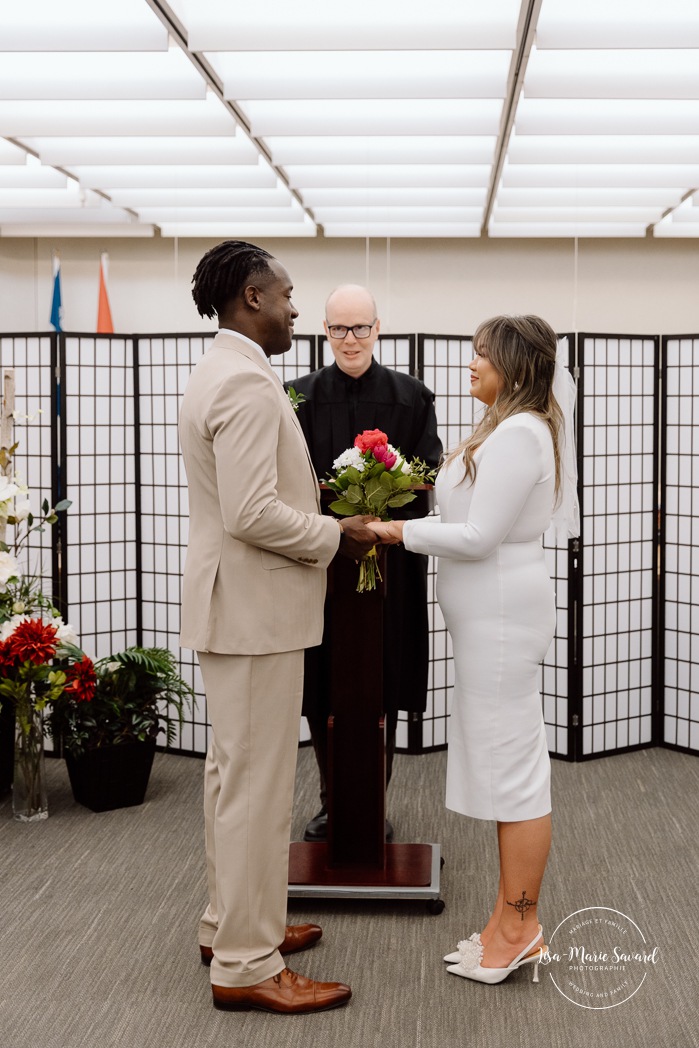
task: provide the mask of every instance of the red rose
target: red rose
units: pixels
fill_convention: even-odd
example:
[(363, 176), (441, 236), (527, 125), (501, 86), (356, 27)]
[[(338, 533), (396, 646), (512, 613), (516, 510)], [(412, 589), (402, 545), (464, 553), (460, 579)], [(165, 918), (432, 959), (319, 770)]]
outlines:
[(9, 638), (7, 642), (9, 653), (21, 663), (30, 662), (39, 665), (45, 664), (55, 656), (57, 646), (56, 642), (57, 628), (51, 625), (43, 623), (40, 619), (30, 619), (19, 624)]
[(372, 430), (365, 430), (355, 438), (354, 445), (363, 453), (374, 450), (378, 446), (386, 446), (388, 442), (388, 435), (377, 429)]
[(93, 664), (87, 655), (83, 655), (82, 661), (73, 664), (67, 669), (66, 674), (68, 681), (64, 690), (69, 693), (76, 702), (89, 701), (94, 697), (96, 682), (96, 677)]

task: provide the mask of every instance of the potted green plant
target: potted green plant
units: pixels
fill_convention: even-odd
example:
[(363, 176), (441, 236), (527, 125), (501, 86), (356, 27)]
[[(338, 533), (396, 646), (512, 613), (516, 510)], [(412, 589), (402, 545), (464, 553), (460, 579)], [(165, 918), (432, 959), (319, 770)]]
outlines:
[(75, 800), (96, 812), (140, 804), (144, 801), (158, 736), (164, 729), (168, 743), (174, 741), (177, 723), (182, 724), (185, 706), (194, 702), (194, 691), (180, 676), (174, 655), (167, 649), (132, 646), (121, 652), (103, 658), (94, 664), (96, 680), (94, 695), (89, 702), (76, 701), (68, 692), (51, 710), (51, 730), (55, 739), (60, 739)]

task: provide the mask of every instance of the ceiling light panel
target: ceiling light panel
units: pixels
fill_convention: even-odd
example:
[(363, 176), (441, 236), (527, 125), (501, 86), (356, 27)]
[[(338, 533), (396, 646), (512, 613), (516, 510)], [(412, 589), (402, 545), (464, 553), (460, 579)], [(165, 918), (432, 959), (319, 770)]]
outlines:
[[(15, 12), (3, 21), (0, 48), (0, 114), (0, 171), (16, 170), (17, 176), (0, 180), (3, 235), (27, 235), (40, 216), (49, 229), (74, 230), (114, 224), (133, 230), (140, 225), (150, 234), (159, 218), (211, 218), (211, 208), (228, 209), (237, 219), (256, 207), (258, 217), (274, 218), (274, 228), (288, 223), (304, 229), (310, 220), (259, 149), (239, 125), (232, 111), (208, 84), (197, 64), (168, 36), (167, 28), (145, 0), (122, 0), (114, 11), (105, 5), (67, 0), (58, 5), (37, 0), (29, 5), (31, 17)], [(109, 189), (126, 192), (123, 200), (110, 198)], [(268, 191), (265, 199), (245, 196), (250, 191)], [(217, 199), (206, 198), (206, 189), (219, 191)], [(149, 215), (139, 219), (127, 209)], [(66, 180), (66, 173), (80, 181)]]
[(162, 52), (132, 52), (126, 61), (122, 53), (63, 52), (46, 54), (25, 52), (4, 54), (0, 66), (0, 99), (13, 101), (55, 99), (67, 100), (160, 99), (203, 99), (206, 95), (206, 85), (189, 60), (178, 47)]
[(491, 168), (486, 165), (429, 165), (381, 165), (377, 164), (365, 165), (349, 165), (289, 166), (285, 169), (291, 186), (301, 191), (311, 188), (349, 188), (353, 189), (388, 188), (414, 188), (418, 189), (443, 187), (452, 189), (466, 187), (485, 189)]
[[(431, 235), (453, 222), (454, 235), (478, 236), (501, 121), (520, 9), (519, 0), (497, 0), (475, 13), (473, 4), (456, 5), (450, 0), (437, 0), (430, 8), (389, 0), (377, 4), (363, 0), (341, 8), (327, 4), (319, 18), (317, 4), (302, 1), (292, 9), (276, 0), (266, 5), (264, 21), (256, 11), (241, 12), (231, 33), (221, 25), (221, 5), (211, 0), (174, 0), (174, 11), (187, 28), (189, 48), (201, 53), (220, 81), (224, 95), (233, 102), (251, 130), (328, 235), (356, 235), (364, 221), (368, 235)], [(455, 201), (444, 194), (466, 191), (471, 196)], [(366, 198), (371, 192), (385, 194), (379, 198)]]
[(252, 239), (260, 237), (314, 237), (317, 233), (316, 225), (305, 215), (302, 220), (294, 223), (270, 222), (250, 222), (246, 221), (230, 223), (218, 219), (212, 222), (167, 222), (159, 224), (162, 237), (201, 237), (219, 240), (230, 237), (238, 239)]
[(630, 49), (699, 47), (699, 6), (686, 0), (634, 0), (633, 4), (623, 3), (611, 3), (607, 0), (585, 0), (585, 4), (574, 4), (567, 0), (544, 0), (538, 19), (536, 36), (537, 48), (581, 49), (624, 48)]
[(196, 136), (235, 134), (235, 123), (223, 105), (213, 95), (201, 100), (125, 100), (113, 101), (91, 100), (56, 100), (52, 99), (10, 102), (0, 101), (0, 136), (24, 139), (39, 136), (76, 136), (88, 135), (97, 137), (134, 135), (155, 136), (171, 135)]
[[(594, 235), (605, 224), (618, 235), (644, 235), (699, 182), (699, 13), (671, 0), (666, 7), (643, 1), (633, 7), (633, 18), (618, 5), (594, 1), (576, 7), (565, 0), (544, 0), (538, 18), (535, 41), (528, 62), (489, 227), (490, 235), (512, 235), (519, 224), (525, 230), (538, 223), (552, 235), (564, 235), (573, 227), (580, 235)], [(511, 197), (516, 191), (529, 192), (530, 199)], [(644, 231), (634, 230), (636, 220)]]
[(1, 47), (3, 51), (61, 52), (66, 51), (147, 51), (168, 50), (168, 31), (144, 0), (119, 0), (119, 4), (109, 4), (92, 0), (33, 0), (29, 3), (7, 3), (3, 5)]
[[(256, 164), (196, 163), (180, 163), (97, 165), (71, 165), (71, 171), (83, 186), (102, 189), (111, 195), (112, 190), (123, 189), (218, 189), (245, 190), (277, 187), (279, 180), (273, 169), (258, 158)], [(188, 155), (191, 162), (197, 159), (197, 154), (190, 149)]]
[[(356, 0), (350, 5), (318, 5), (317, 0), (267, 0), (263, 8), (234, 9), (224, 0), (120, 0), (118, 7), (87, 0), (34, 0), (3, 13), (0, 57), (0, 236), (13, 230), (45, 229), (147, 231), (158, 225), (164, 236), (313, 236), (319, 221), (327, 236), (478, 236), (487, 213), (490, 236), (642, 236), (650, 225), (662, 236), (698, 235), (697, 207), (677, 208), (699, 182), (699, 5), (677, 0), (637, 0), (632, 8), (602, 0), (545, 0), (534, 6), (533, 47), (519, 52), (523, 83), (514, 90), (514, 53), (523, 28), (521, 0), (489, 0), (488, 5), (437, 0), (423, 6), (401, 0)], [(493, 165), (502, 173), (493, 191)]]
[(358, 221), (347, 223), (329, 223), (324, 229), (326, 237), (409, 238), (469, 238), (478, 237), (480, 232), (480, 223), (463, 224), (450, 221), (443, 223), (422, 222), (402, 223), (383, 222), (369, 223)]
[(206, 57), (223, 82), (225, 98), (243, 101), (250, 99), (304, 99), (495, 98), (504, 97), (511, 51), (357, 51), (335, 50), (318, 52), (275, 52), (273, 62), (268, 52), (206, 53)]
[(230, 16), (231, 6), (223, 0), (170, 0), (170, 6), (187, 29), (189, 47), (195, 51), (329, 50), (346, 49), (398, 50), (459, 48), (510, 49), (514, 47), (521, 0), (489, 0), (488, 4), (456, 3), (451, 0), (433, 0), (427, 5), (401, 0), (356, 0), (351, 4), (318, 4), (316, 0), (301, 0), (291, 6), (287, 0), (266, 0), (263, 13), (259, 7), (238, 5), (234, 18)]
[(434, 135), (408, 136), (323, 136), (281, 136), (267, 137), (265, 141), (275, 163), (284, 167), (290, 164), (382, 164), (399, 163), (462, 164), (469, 163), (492, 164), (497, 139), (495, 135), (443, 136)]
[(304, 202), (309, 208), (349, 206), (425, 206), (482, 207), (485, 202), (486, 194), (486, 187), (470, 188), (461, 187), (451, 188), (440, 187), (432, 188), (417, 187), (401, 188), (344, 188), (308, 188), (303, 191)]
[(192, 137), (99, 137), (83, 136), (79, 137), (25, 138), (24, 142), (40, 156), (43, 163), (70, 168), (83, 165), (113, 165), (124, 164), (167, 165), (232, 164), (257, 165), (257, 152), (249, 141), (242, 136)]
[(686, 47), (682, 49), (596, 50), (573, 50), (551, 51), (533, 49), (527, 66), (525, 92), (527, 98), (628, 99), (699, 99), (699, 78), (697, 74), (699, 50)]

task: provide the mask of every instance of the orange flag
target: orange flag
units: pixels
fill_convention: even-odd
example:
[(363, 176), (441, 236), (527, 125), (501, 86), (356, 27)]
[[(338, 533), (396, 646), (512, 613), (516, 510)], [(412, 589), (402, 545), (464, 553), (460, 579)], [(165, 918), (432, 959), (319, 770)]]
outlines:
[(114, 330), (106, 283), (108, 267), (108, 253), (102, 253), (100, 261), (99, 290), (97, 324), (97, 333), (113, 333)]

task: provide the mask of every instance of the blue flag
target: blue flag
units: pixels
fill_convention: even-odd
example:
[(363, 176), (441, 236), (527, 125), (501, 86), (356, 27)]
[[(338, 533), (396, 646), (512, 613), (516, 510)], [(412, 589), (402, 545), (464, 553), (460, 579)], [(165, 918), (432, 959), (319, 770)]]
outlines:
[(52, 302), (50, 316), (50, 323), (58, 333), (62, 331), (62, 316), (63, 312), (62, 305), (61, 287), (60, 272), (60, 259), (58, 255), (54, 253), (53, 264), (53, 268), (54, 278)]

